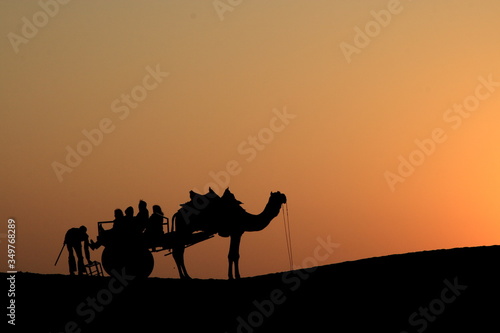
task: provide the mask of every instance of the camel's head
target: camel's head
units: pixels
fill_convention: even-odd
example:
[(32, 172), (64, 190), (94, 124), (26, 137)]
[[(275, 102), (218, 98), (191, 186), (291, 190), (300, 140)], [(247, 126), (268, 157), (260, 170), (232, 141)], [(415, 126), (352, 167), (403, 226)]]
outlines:
[(271, 195), (270, 193), (271, 198), (275, 200), (281, 204), (285, 204), (287, 201), (286, 195), (278, 191), (276, 192), (271, 192)]

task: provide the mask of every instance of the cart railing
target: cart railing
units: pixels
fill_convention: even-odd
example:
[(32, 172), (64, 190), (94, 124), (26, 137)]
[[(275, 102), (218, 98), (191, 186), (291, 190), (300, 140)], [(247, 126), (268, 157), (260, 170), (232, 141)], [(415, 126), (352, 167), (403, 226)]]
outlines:
[[(164, 254), (167, 256), (171, 254), (173, 245), (177, 240), (178, 235), (175, 231), (171, 230), (168, 218), (164, 217), (167, 221), (162, 223), (164, 231), (162, 239), (153, 245), (149, 245), (148, 248), (151, 252), (158, 252), (168, 250), (168, 253)], [(198, 231), (191, 234), (190, 235), (184, 246), (186, 248), (196, 244), (214, 237), (214, 233), (207, 232), (203, 231)], [(99, 235), (101, 235), (103, 231), (107, 231), (113, 229), (106, 226), (115, 222), (113, 221), (99, 221), (98, 224)]]
[[(162, 223), (162, 226), (167, 226), (165, 227), (167, 228), (163, 227), (164, 231), (164, 233), (170, 233), (171, 232), (170, 227), (170, 225), (168, 217), (162, 217), (167, 220), (165, 221), (167, 222)], [(112, 228), (108, 228), (106, 229), (101, 225), (106, 224), (112, 224), (115, 222), (113, 221), (99, 221), (98, 224), (98, 230), (109, 230)], [(166, 229), (166, 232), (165, 231)]]

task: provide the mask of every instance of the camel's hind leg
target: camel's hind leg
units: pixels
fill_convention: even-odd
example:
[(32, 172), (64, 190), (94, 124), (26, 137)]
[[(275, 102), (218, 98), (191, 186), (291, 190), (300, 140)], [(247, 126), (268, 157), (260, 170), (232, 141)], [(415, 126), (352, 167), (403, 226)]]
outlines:
[(182, 246), (173, 249), (172, 254), (176, 263), (180, 278), (183, 279), (190, 279), (192, 278), (188, 275), (184, 262), (184, 250), (185, 250), (184, 246)]

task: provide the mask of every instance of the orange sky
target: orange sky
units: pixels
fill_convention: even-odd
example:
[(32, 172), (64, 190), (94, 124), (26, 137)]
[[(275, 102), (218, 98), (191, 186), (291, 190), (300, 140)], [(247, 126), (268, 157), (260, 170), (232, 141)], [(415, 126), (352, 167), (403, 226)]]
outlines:
[[(98, 221), (113, 219), (113, 209), (137, 205), (139, 199), (161, 206), (169, 217), (188, 199), (190, 189), (202, 190), (231, 163), (238, 166), (226, 183), (248, 212), (260, 213), (272, 190), (287, 194), (295, 265), (309, 265), (321, 238), (341, 245), (318, 265), (389, 254), (443, 248), (499, 244), (500, 212), (496, 201), (500, 190), (500, 130), (500, 48), (499, 1), (318, 1), (208, 1), (202, 2), (160, 1), (128, 1), (84, 2), (47, 0), (39, 2), (0, 2), (1, 59), (1, 170), (0, 233), (5, 236), (8, 217), (17, 222), (17, 270), (44, 273), (67, 273), (66, 259), (53, 266), (67, 229), (84, 224), (95, 239)], [(262, 232), (244, 234), (241, 246), (241, 270), (243, 277), (286, 270), (288, 266), (283, 220), (281, 214)], [(218, 237), (186, 250), (186, 265), (193, 278), (226, 278), (228, 239)], [(156, 253), (155, 277), (177, 277), (173, 259)], [(69, 149), (86, 155), (67, 159)], [(0, 238), (2, 253), (6, 253), (6, 238)], [(6, 271), (6, 259), (0, 261), (0, 270)], [(220, 195), (225, 184), (215, 184)], [(401, 166), (412, 160), (417, 166)], [(100, 250), (92, 256), (100, 261)]]

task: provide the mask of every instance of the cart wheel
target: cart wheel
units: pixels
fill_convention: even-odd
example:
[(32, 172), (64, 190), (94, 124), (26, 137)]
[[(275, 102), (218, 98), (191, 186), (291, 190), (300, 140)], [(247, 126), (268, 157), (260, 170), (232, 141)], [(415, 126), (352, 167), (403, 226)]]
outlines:
[(102, 257), (102, 265), (107, 274), (112, 275), (113, 271), (117, 271), (119, 275), (124, 267), (126, 271), (126, 274), (141, 278), (147, 278), (153, 270), (154, 266), (154, 258), (151, 252), (145, 248), (135, 248), (121, 249), (116, 247), (108, 246), (103, 250)]

